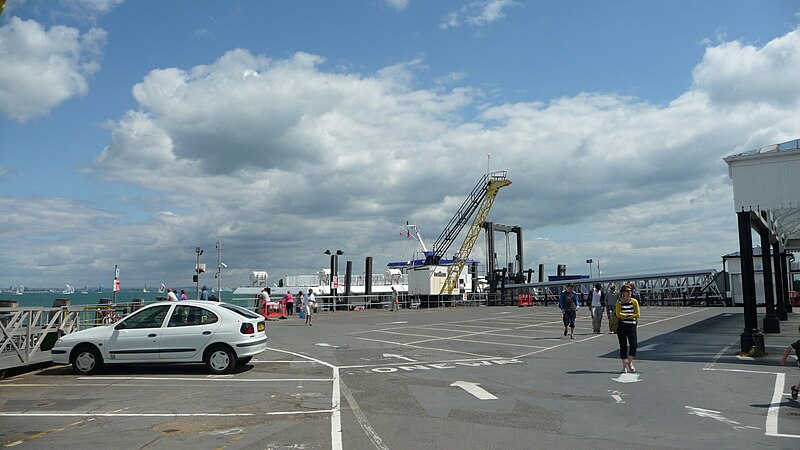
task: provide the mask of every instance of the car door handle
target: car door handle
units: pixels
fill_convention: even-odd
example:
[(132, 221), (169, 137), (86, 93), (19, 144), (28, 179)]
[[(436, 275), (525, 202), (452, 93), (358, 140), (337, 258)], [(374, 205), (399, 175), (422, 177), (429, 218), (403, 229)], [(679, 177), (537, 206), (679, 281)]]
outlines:
[(205, 331), (201, 334), (205, 335), (209, 335), (212, 333), (209, 331)]
[(153, 333), (152, 333), (148, 335), (149, 338), (153, 338), (157, 336), (157, 334)]

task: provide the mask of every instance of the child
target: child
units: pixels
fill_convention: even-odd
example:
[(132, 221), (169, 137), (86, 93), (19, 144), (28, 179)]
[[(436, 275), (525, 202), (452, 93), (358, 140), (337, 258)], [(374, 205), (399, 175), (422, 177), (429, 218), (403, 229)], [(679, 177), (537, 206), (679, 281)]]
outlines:
[[(799, 340), (786, 347), (786, 348), (780, 362), (780, 365), (785, 366), (789, 355), (794, 348), (795, 353), (798, 358), (798, 364), (800, 364), (800, 340)], [(797, 400), (800, 393), (800, 383), (791, 386), (791, 395), (793, 399)], [(800, 332), (800, 325), (798, 329)]]

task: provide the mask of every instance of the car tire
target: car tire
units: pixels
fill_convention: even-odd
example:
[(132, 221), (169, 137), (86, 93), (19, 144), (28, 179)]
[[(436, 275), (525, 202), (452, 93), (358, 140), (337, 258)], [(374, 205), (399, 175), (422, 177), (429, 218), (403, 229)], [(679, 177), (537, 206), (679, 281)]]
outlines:
[(92, 375), (98, 372), (101, 368), (103, 364), (102, 356), (97, 348), (91, 345), (83, 345), (74, 350), (71, 356), (73, 369), (76, 374), (81, 375)]
[(253, 356), (248, 356), (248, 357), (237, 359), (236, 365), (239, 366), (245, 365), (249, 363), (251, 361), (252, 357)]
[(231, 372), (235, 367), (237, 362), (235, 353), (228, 347), (219, 345), (209, 349), (206, 354), (205, 362), (209, 371), (214, 374), (226, 374)]

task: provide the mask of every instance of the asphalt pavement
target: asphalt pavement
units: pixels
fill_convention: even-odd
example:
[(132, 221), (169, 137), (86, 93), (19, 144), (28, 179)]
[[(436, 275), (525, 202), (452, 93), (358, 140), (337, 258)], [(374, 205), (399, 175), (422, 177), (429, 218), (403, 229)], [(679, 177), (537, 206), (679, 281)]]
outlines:
[(800, 371), (793, 356), (786, 368), (777, 364), (786, 345), (800, 338), (798, 313), (781, 323), (781, 333), (764, 335), (768, 356), (753, 359), (737, 355), (744, 319), (740, 308), (708, 307), (643, 307), (635, 374), (622, 374), (616, 335), (593, 334), (587, 307), (578, 312), (575, 339), (564, 338), (560, 312), (556, 307), (477, 307), (389, 311), (375, 310), (316, 314), (312, 328), (295, 316), (268, 322), (269, 348), (230, 375), (210, 376), (202, 365), (131, 365), (108, 367), (96, 376), (78, 377), (67, 366), (49, 366), (0, 380), (0, 443), (10, 448), (103, 448), (348, 449), (669, 448), (800, 448), (800, 403), (790, 398), (790, 384), (800, 382)]

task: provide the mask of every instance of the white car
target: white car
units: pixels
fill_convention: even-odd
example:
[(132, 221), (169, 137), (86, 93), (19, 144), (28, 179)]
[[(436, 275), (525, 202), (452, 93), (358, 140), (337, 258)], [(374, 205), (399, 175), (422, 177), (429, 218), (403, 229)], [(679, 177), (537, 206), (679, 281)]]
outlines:
[(237, 365), (247, 364), (253, 356), (265, 350), (267, 341), (264, 317), (246, 309), (232, 304), (203, 301), (156, 302), (143, 307), (113, 324), (88, 329), (68, 334), (59, 338), (51, 351), (54, 364), (72, 364), (76, 374), (87, 375), (97, 373), (103, 364), (124, 363), (205, 363), (211, 373), (219, 374), (231, 372)]

